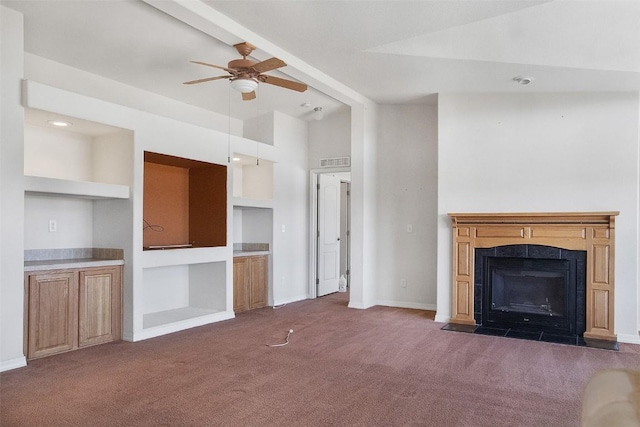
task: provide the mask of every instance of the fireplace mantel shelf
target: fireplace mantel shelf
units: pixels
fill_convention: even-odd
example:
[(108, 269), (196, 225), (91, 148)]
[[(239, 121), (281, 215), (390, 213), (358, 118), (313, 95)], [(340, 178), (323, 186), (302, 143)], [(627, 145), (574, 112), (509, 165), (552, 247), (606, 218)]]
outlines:
[(609, 212), (573, 212), (551, 213), (449, 213), (454, 225), (459, 224), (520, 224), (524, 223), (533, 224), (609, 224), (610, 228), (614, 228), (615, 217), (620, 213), (616, 211)]
[(605, 212), (518, 213), (450, 213), (453, 235), (452, 296), (452, 316), (450, 322), (471, 325), (475, 324), (474, 315), (474, 253), (476, 248), (487, 248), (510, 245), (527, 244), (551, 246), (565, 249), (587, 251), (587, 297), (585, 338), (616, 341), (614, 330), (614, 252), (615, 218), (620, 212)]

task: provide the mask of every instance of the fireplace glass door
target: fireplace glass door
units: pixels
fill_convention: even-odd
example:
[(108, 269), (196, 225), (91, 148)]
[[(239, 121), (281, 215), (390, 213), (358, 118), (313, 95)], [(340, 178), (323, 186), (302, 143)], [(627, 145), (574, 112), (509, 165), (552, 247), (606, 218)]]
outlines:
[(520, 327), (564, 329), (569, 329), (568, 318), (571, 305), (569, 300), (571, 293), (571, 282), (569, 261), (561, 259), (545, 259), (489, 257), (487, 261), (486, 278), (487, 287), (486, 302), (487, 324), (502, 325), (516, 325)]

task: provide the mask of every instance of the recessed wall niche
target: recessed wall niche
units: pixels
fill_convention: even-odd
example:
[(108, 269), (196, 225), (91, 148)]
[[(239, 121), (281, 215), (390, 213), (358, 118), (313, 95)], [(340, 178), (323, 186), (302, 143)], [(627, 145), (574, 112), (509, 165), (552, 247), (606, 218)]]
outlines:
[(226, 246), (227, 224), (227, 166), (145, 151), (144, 156), (143, 210), (143, 250)]

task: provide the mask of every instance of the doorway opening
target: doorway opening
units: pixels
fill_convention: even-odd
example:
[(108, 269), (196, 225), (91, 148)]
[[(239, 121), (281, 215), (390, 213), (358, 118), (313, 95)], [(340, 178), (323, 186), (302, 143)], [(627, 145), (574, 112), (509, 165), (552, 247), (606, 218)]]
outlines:
[(310, 268), (309, 293), (311, 299), (337, 292), (341, 290), (348, 290), (350, 282), (350, 187), (351, 175), (348, 169), (333, 169), (327, 170), (311, 170), (310, 261)]

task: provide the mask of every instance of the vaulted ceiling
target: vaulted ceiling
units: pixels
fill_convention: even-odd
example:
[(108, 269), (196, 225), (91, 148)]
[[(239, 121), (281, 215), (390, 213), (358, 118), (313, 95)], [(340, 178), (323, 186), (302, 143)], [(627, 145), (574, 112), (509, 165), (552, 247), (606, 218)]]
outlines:
[[(310, 117), (312, 106), (323, 106), (328, 113), (343, 106), (324, 85), (314, 85), (318, 75), (325, 75), (378, 103), (433, 103), (437, 93), (468, 92), (640, 91), (640, 1), (599, 0), (526, 1), (458, 0), (428, 1), (230, 1), (192, 0), (185, 2), (150, 0), (101, 1), (97, 0), (63, 1), (1, 0), (1, 4), (25, 13), (25, 49), (31, 53), (187, 103), (243, 119), (273, 109), (304, 119)], [(262, 84), (257, 101), (241, 102), (238, 93), (231, 93), (225, 80), (190, 86), (180, 84), (185, 81), (218, 75), (217, 70), (188, 63), (197, 60), (222, 65), (239, 56), (230, 45), (243, 40), (243, 34), (258, 40), (246, 40), (259, 46), (254, 56), (259, 60), (278, 55), (291, 65), (272, 75), (310, 82), (315, 87), (302, 94)], [(533, 83), (523, 87), (512, 80), (517, 76), (533, 77)], [(220, 37), (214, 28), (223, 16), (226, 36)]]

